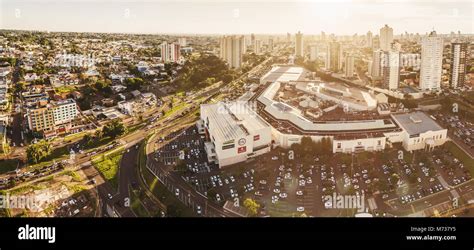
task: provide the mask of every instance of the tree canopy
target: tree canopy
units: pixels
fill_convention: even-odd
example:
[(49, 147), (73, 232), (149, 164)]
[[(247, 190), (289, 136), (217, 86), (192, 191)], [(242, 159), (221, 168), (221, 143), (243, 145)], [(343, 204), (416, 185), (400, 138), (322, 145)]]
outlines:
[(27, 158), (30, 163), (37, 163), (44, 159), (50, 155), (52, 151), (51, 145), (47, 141), (43, 140), (42, 140), (34, 144), (32, 144), (28, 146), (26, 150)]
[(126, 129), (124, 125), (120, 121), (116, 119), (104, 126), (102, 130), (104, 136), (109, 136), (107, 137), (115, 138), (122, 135), (126, 132)]
[(246, 207), (249, 211), (252, 216), (256, 216), (260, 207), (260, 205), (254, 200), (250, 198), (248, 198), (244, 200), (244, 207)]
[(178, 83), (181, 88), (185, 89), (198, 88), (205, 87), (212, 83), (208, 78), (214, 78), (216, 82), (220, 81), (229, 82), (233, 80), (235, 72), (233, 70), (229, 69), (225, 62), (216, 56), (212, 55), (202, 54), (195, 58), (188, 60), (180, 71), (180, 78), (178, 79)]

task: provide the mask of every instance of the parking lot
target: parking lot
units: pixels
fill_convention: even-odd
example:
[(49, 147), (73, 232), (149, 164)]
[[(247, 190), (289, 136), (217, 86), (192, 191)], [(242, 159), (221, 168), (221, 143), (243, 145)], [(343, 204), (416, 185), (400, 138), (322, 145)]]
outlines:
[[(203, 149), (204, 139), (197, 133), (197, 129), (194, 127), (190, 127), (186, 129), (175, 131), (165, 137), (160, 138), (156, 143), (156, 148), (158, 148), (154, 156), (156, 161), (165, 165), (184, 167), (192, 173), (199, 173), (210, 172), (210, 168), (215, 166), (207, 163), (207, 157)], [(182, 171), (184, 169), (178, 169)]]
[(474, 149), (474, 124), (468, 121), (461, 120), (457, 115), (451, 115), (438, 113), (434, 115), (437, 119), (448, 127), (450, 131), (453, 131), (454, 136), (464, 142), (469, 148)]
[[(323, 159), (316, 156), (304, 161), (299, 158), (289, 159), (287, 150), (276, 148), (269, 153), (247, 161), (220, 169), (215, 164), (209, 164), (203, 147), (204, 139), (193, 126), (184, 130), (176, 131), (164, 138), (159, 139), (154, 157), (164, 167), (172, 169), (202, 195), (207, 196), (209, 200), (221, 205), (230, 200), (240, 206), (246, 198), (253, 198), (261, 205), (260, 216), (351, 216), (355, 215), (356, 210), (327, 209), (322, 200), (323, 196), (336, 194), (359, 195), (364, 194), (369, 211), (381, 211), (381, 214), (402, 216), (410, 209), (410, 205), (414, 202), (427, 199), (432, 196), (447, 189), (466, 182), (471, 179), (470, 173), (460, 160), (455, 158), (445, 147), (439, 147), (433, 152), (418, 151), (411, 153), (395, 147), (384, 152), (364, 152), (352, 155), (338, 154)], [(427, 206), (433, 204), (426, 202)]]

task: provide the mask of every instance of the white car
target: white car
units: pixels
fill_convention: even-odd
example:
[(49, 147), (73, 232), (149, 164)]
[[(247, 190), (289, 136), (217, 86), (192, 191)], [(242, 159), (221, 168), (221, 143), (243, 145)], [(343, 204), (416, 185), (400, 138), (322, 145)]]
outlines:
[(178, 189), (175, 190), (175, 195), (178, 196), (179, 196), (180, 192), (180, 190)]
[(280, 193), (279, 196), (281, 198), (287, 198), (287, 194), (285, 193)]
[(296, 193), (296, 195), (301, 196), (303, 195), (303, 191), (302, 190), (298, 190)]
[(202, 214), (201, 207), (199, 206), (197, 206), (197, 214), (200, 215)]
[(109, 193), (107, 195), (109, 199), (112, 199), (113, 196)]
[(278, 196), (272, 196), (272, 203), (274, 204), (279, 201), (279, 200)]
[(281, 193), (280, 192), (280, 189), (274, 189), (273, 192), (277, 194)]
[(304, 212), (305, 208), (304, 210), (304, 207), (297, 207), (297, 212)]
[(216, 194), (216, 199), (219, 203), (221, 200), (221, 198), (219, 194)]
[(270, 159), (274, 160), (278, 160), (278, 157), (276, 156), (274, 156)]

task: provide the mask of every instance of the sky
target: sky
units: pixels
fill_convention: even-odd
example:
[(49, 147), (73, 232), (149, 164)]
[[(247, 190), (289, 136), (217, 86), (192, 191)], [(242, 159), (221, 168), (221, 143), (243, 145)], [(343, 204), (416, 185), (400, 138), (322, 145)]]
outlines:
[(302, 32), (306, 34), (318, 34), (322, 31), (339, 35), (365, 34), (370, 30), (376, 35), (384, 24), (393, 27), (395, 35), (406, 32), (424, 34), (434, 29), (439, 33), (457, 32), (474, 34), (474, 1), (466, 0), (322, 0), (182, 0), (175, 1), (164, 0), (0, 0), (0, 29), (10, 29), (56, 31), (127, 33), (165, 34), (280, 34)]

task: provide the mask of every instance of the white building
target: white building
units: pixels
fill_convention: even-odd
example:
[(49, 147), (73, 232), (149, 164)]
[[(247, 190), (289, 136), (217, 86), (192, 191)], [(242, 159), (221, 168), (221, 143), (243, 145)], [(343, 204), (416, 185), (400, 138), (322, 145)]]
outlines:
[(259, 39), (255, 40), (254, 45), (254, 53), (257, 55), (261, 55), (262, 53), (261, 47), (262, 43), (261, 40), (257, 40)]
[(228, 66), (234, 68), (240, 68), (242, 64), (242, 57), (245, 51), (245, 44), (243, 36), (223, 36), (220, 41), (220, 58), (227, 62)]
[(398, 88), (400, 76), (400, 53), (397, 51), (386, 51), (388, 52), (383, 52), (382, 56), (383, 82), (384, 88), (391, 90), (399, 89)]
[(273, 38), (269, 38), (268, 40), (268, 44), (267, 49), (269, 52), (272, 52), (274, 47), (274, 42)]
[(169, 61), (172, 62), (176, 63), (177, 62), (180, 60), (181, 54), (180, 50), (181, 46), (178, 44), (177, 44), (174, 43), (170, 45)]
[(420, 68), (421, 64), (421, 58), (420, 54), (412, 53), (401, 53), (400, 58), (400, 66), (403, 67), (412, 67), (416, 70)]
[(271, 148), (271, 131), (270, 126), (253, 111), (248, 107), (246, 102), (223, 103), (222, 102), (214, 104), (207, 104), (201, 105), (201, 118), (197, 125), (199, 132), (206, 135), (207, 141), (205, 144), (205, 149), (207, 153), (209, 162), (215, 162), (221, 167), (245, 161), (250, 158), (269, 152)]
[(382, 66), (381, 62), (383, 53), (383, 51), (379, 50), (375, 50), (373, 53), (371, 68), (371, 77), (373, 78), (377, 78), (381, 77), (382, 73)]
[(76, 103), (73, 99), (67, 99), (61, 101), (48, 103), (47, 100), (37, 102), (35, 106), (27, 109), (27, 116), (28, 126), (30, 130), (38, 132), (42, 132), (46, 138), (56, 135), (56, 131), (63, 129), (66, 131), (71, 127), (71, 123), (79, 114)]
[(117, 103), (117, 108), (123, 113), (127, 115), (133, 115), (134, 113), (135, 107), (134, 109), (135, 102), (133, 101), (121, 101)]
[(373, 47), (373, 35), (371, 31), (368, 31), (366, 37), (366, 47), (371, 48)]
[(304, 55), (304, 51), (303, 34), (300, 32), (298, 32), (295, 36), (295, 56), (303, 57)]
[(53, 106), (53, 113), (54, 121), (55, 125), (58, 125), (70, 122), (75, 119), (78, 115), (78, 111), (76, 103), (73, 99), (67, 99), (65, 100), (56, 102)]
[(271, 82), (281, 82), (298, 81), (303, 80), (305, 79), (305, 75), (308, 73), (305, 69), (301, 67), (287, 66), (274, 66), (270, 71), (260, 78), (260, 84), (265, 84)]
[(350, 55), (347, 55), (345, 61), (345, 77), (353, 77), (354, 73), (354, 56)]
[(442, 72), (443, 45), (443, 41), (442, 37), (436, 35), (436, 32), (432, 31), (428, 36), (422, 38), (421, 64), (420, 75), (420, 90), (439, 90), (440, 88)]
[(386, 51), (387, 51), (391, 48), (391, 44), (393, 41), (393, 29), (387, 25), (386, 25), (380, 29), (380, 49)]
[(443, 128), (427, 115), (422, 112), (418, 111), (416, 112), (401, 114), (392, 115), (395, 121), (403, 130), (401, 134), (401, 140), (404, 148), (408, 151), (418, 150), (423, 149), (428, 150), (432, 150), (434, 147), (439, 146), (445, 143), (447, 139), (447, 129)]
[(160, 45), (161, 51), (161, 55), (162, 61), (166, 63), (171, 62), (176, 63), (174, 62), (178, 62), (181, 56), (180, 51), (180, 44), (176, 44), (176, 43), (169, 44), (165, 41)]
[(468, 43), (451, 43), (451, 53), (452, 57), (451, 64), (451, 76), (450, 74), (451, 86), (453, 88), (458, 88), (463, 86), (465, 82), (466, 68), (466, 60), (468, 56)]
[(310, 61), (316, 61), (318, 57), (318, 49), (317, 45), (312, 45), (310, 48)]
[(327, 47), (326, 57), (325, 68), (332, 71), (333, 72), (339, 72), (342, 68), (342, 53), (341, 44), (337, 42), (330, 42)]
[(350, 139), (336, 139), (338, 138), (333, 139), (333, 152), (336, 153), (340, 152), (343, 153), (350, 153), (366, 151), (377, 151), (385, 149), (386, 139), (385, 135), (379, 137), (358, 138)]

